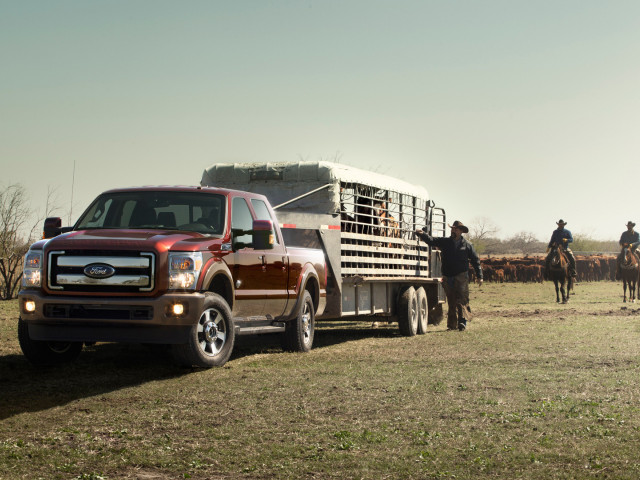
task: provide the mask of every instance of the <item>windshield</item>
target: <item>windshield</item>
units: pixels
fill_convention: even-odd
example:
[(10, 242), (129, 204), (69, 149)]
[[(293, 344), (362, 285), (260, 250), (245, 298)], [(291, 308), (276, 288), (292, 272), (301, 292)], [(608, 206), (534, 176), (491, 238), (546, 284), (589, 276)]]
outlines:
[(74, 228), (75, 230), (86, 229), (154, 229), (187, 231), (213, 235), (219, 235), (223, 233), (225, 222), (225, 196), (216, 194), (167, 191), (140, 191), (103, 194), (97, 198), (79, 219)]

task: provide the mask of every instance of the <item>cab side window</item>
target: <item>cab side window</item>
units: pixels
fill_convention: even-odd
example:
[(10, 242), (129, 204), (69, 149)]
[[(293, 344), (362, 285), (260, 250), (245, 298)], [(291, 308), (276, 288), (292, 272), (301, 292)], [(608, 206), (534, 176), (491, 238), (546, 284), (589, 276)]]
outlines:
[[(235, 197), (232, 201), (232, 214), (231, 225), (232, 229), (240, 229), (246, 231), (252, 230), (253, 226), (253, 219), (249, 208), (244, 198), (240, 197)], [(239, 235), (234, 237), (234, 243), (244, 243), (246, 247), (251, 247), (252, 238), (251, 234), (246, 234), (244, 235)]]

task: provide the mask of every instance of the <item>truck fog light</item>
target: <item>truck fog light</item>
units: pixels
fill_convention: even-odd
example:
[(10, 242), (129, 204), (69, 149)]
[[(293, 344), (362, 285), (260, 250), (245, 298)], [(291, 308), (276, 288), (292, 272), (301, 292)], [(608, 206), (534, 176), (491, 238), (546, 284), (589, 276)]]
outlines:
[(32, 300), (25, 300), (24, 305), (24, 309), (25, 311), (30, 313), (35, 311), (36, 307), (36, 305), (34, 301)]
[(185, 309), (184, 310), (184, 305), (180, 303), (177, 303), (173, 305), (172, 311), (174, 315), (179, 316), (183, 314)]

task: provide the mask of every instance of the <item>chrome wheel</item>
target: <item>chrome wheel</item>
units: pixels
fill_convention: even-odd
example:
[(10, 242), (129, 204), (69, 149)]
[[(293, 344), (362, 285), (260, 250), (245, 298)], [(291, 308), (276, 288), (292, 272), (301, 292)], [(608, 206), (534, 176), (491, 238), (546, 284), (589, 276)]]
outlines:
[(230, 308), (224, 298), (217, 294), (206, 292), (202, 312), (198, 320), (191, 327), (187, 343), (173, 345), (172, 348), (175, 359), (181, 365), (189, 367), (193, 366), (206, 368), (224, 365), (231, 355), (235, 341), (235, 328)]
[(311, 343), (312, 339), (311, 318), (312, 319), (311, 313), (311, 309), (309, 304), (305, 302), (302, 313), (301, 318), (302, 327), (303, 343), (308, 346)]
[(200, 319), (197, 327), (198, 343), (203, 353), (209, 356), (214, 356), (220, 353), (224, 346), (226, 341), (228, 329), (223, 316), (216, 308), (211, 308), (204, 311)]
[(290, 320), (287, 324), (286, 329), (282, 337), (282, 346), (285, 351), (298, 352), (308, 352), (312, 347), (314, 339), (315, 325), (315, 316), (314, 305), (310, 293), (305, 290), (302, 295), (300, 305), (295, 319)]

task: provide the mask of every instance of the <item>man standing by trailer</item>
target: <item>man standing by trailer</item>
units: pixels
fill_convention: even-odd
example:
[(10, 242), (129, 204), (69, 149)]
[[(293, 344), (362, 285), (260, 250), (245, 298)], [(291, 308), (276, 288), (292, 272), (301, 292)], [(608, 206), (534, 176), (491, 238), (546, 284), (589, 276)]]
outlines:
[(442, 253), (442, 263), (443, 285), (447, 299), (448, 307), (447, 325), (449, 330), (465, 331), (468, 320), (472, 317), (469, 303), (469, 278), (468, 274), (470, 262), (476, 273), (476, 280), (480, 286), (483, 281), (483, 275), (478, 256), (473, 247), (461, 234), (468, 233), (468, 228), (457, 220), (450, 226), (451, 232), (451, 237), (432, 237), (426, 232), (426, 228), (414, 231), (418, 237), (429, 245), (439, 248)]

